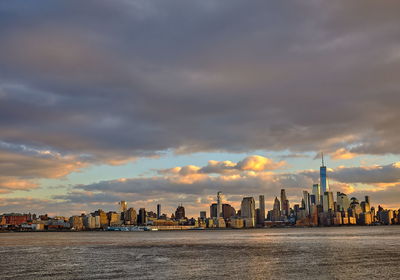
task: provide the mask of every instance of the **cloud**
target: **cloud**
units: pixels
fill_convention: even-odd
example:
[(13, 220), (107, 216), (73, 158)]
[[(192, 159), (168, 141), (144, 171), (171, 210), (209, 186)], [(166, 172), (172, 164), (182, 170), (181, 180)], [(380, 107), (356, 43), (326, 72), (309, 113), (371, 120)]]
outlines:
[(0, 193), (9, 193), (18, 190), (22, 190), (26, 191), (38, 188), (39, 186), (36, 182), (29, 180), (22, 180), (15, 177), (9, 176), (0, 176)]
[(17, 190), (31, 190), (39, 187), (36, 179), (45, 178), (60, 178), (72, 172), (78, 171), (82, 168), (87, 166), (88, 162), (83, 158), (78, 158), (72, 155), (63, 155), (55, 151), (22, 145), (18, 145), (0, 142), (0, 192), (11, 192)]
[(344, 148), (340, 148), (331, 154), (331, 159), (336, 160), (350, 159), (354, 158), (358, 156), (358, 154), (350, 152)]
[(399, 154), (400, 141), (398, 124), (399, 86), (396, 74), (400, 69), (398, 57), (398, 15), (399, 3), (391, 1), (386, 6), (367, 0), (362, 10), (347, 1), (332, 3), (301, 1), (290, 4), (272, 1), (256, 1), (250, 5), (241, 1), (223, 1), (217, 4), (207, 1), (185, 3), (177, 0), (167, 4), (162, 1), (145, 2), (71, 1), (60, 3), (48, 1), (33, 5), (20, 1), (2, 3), (0, 7), (1, 27), (0, 66), (0, 125), (2, 141), (47, 147), (76, 156), (86, 154), (101, 162), (117, 164), (136, 157), (153, 155), (168, 150), (187, 153), (206, 151), (290, 150), (294, 153), (321, 150), (333, 153), (341, 149), (358, 154)]
[(287, 164), (284, 161), (276, 162), (269, 158), (257, 155), (253, 155), (247, 157), (239, 162), (235, 163), (231, 161), (220, 161), (210, 160), (206, 166), (202, 167), (191, 165), (186, 166), (182, 167), (176, 167), (167, 169), (157, 170), (161, 174), (168, 174), (168, 173), (181, 175), (183, 176), (197, 174), (209, 174), (213, 173), (218, 174), (232, 174), (240, 172), (257, 172), (269, 170), (273, 170), (281, 168)]

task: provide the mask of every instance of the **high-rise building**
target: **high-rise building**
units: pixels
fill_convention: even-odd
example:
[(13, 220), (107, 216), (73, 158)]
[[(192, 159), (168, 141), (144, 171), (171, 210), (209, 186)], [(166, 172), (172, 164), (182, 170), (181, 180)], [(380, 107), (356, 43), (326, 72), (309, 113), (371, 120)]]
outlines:
[(219, 191), (217, 194), (217, 218), (223, 217), (222, 216), (222, 192)]
[(206, 219), (206, 211), (200, 211), (200, 218), (202, 219)]
[(106, 213), (101, 209), (97, 209), (99, 210), (95, 211), (95, 216), (98, 216), (99, 217), (98, 221), (99, 219), (99, 224), (101, 228), (104, 228), (108, 226), (109, 224), (108, 218)]
[(271, 215), (271, 221), (280, 221), (281, 219), (280, 200), (279, 202), (279, 200), (276, 196), (274, 201), (273, 208)]
[(137, 223), (137, 214), (134, 208), (130, 208), (125, 212), (124, 213), (124, 223), (128, 225), (136, 225)]
[(317, 205), (316, 200), (316, 196), (313, 194), (311, 194), (310, 197), (310, 205), (312, 206), (313, 205)]
[(109, 225), (112, 226), (120, 226), (121, 224), (121, 223), (120, 219), (121, 215), (120, 213), (112, 212), (108, 212), (107, 214), (109, 222)]
[(216, 218), (217, 216), (217, 203), (214, 203), (210, 205), (210, 217), (212, 218)]
[(157, 219), (160, 219), (161, 215), (161, 204), (157, 204)]
[(260, 211), (259, 220), (259, 224), (262, 220), (262, 224), (264, 224), (265, 218), (265, 199), (264, 195), (259, 195), (259, 207)]
[(320, 190), (323, 195), (325, 195), (325, 192), (329, 191), (329, 186), (327, 178), (327, 169), (324, 163), (323, 152), (322, 155), (322, 165), (320, 168)]
[(138, 220), (137, 218), (137, 223), (140, 225), (145, 225), (147, 222), (147, 214), (145, 208), (140, 208), (139, 211)]
[(228, 219), (231, 218), (231, 217), (236, 215), (236, 210), (229, 204), (222, 204), (222, 216), (224, 219)]
[(331, 192), (325, 192), (323, 198), (323, 212), (335, 211), (334, 210), (334, 204), (333, 193)]
[(241, 203), (241, 215), (243, 218), (247, 218), (252, 219), (255, 223), (255, 218), (256, 214), (255, 209), (255, 201), (253, 197), (244, 197)]
[(364, 200), (361, 204), (361, 207), (364, 213), (365, 212), (370, 212), (371, 210), (370, 201), (369, 196), (365, 196), (365, 202)]
[(339, 192), (337, 192), (337, 211), (347, 211), (350, 206), (350, 202), (348, 196), (346, 194)]
[(285, 189), (281, 189), (281, 202), (280, 200), (281, 206), (281, 215), (286, 216), (288, 216), (290, 208), (289, 201), (287, 198)]
[(308, 191), (303, 191), (304, 208), (306, 212), (306, 215), (310, 215), (310, 197)]
[(185, 208), (181, 205), (179, 206), (178, 206), (175, 212), (175, 219), (180, 220), (180, 219), (184, 219), (185, 217)]
[(315, 204), (320, 205), (321, 201), (321, 192), (320, 185), (318, 184), (313, 184), (312, 193), (315, 197)]
[(119, 204), (119, 213), (122, 213), (126, 211), (127, 209), (127, 202), (125, 201), (120, 201)]

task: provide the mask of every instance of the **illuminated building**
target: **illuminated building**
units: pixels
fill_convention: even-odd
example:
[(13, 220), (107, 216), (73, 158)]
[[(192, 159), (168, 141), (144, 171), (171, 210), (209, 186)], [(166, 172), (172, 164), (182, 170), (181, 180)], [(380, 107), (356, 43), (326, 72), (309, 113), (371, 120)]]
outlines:
[(347, 211), (347, 210), (350, 206), (350, 202), (346, 194), (339, 192), (337, 192), (337, 211)]
[(83, 224), (82, 216), (74, 216), (70, 217), (69, 221), (71, 228), (71, 229), (76, 230), (83, 230), (84, 227)]
[(320, 185), (318, 184), (313, 184), (312, 191), (312, 193), (315, 197), (315, 204), (320, 205), (321, 203), (321, 194)]
[(255, 218), (256, 214), (255, 209), (255, 201), (253, 197), (244, 197), (241, 203), (241, 216), (244, 218), (246, 227), (254, 227), (255, 225)]
[(275, 198), (273, 208), (271, 215), (271, 221), (280, 221), (281, 219), (280, 200), (279, 202), (279, 200), (276, 196)]
[(97, 209), (99, 210), (95, 211), (94, 215), (99, 217), (100, 228), (106, 228), (109, 224), (108, 218), (106, 213), (101, 209)]
[(109, 225), (112, 226), (117, 226), (121, 225), (120, 217), (121, 217), (120, 213), (112, 212), (108, 212), (107, 214), (109, 222)]
[(130, 208), (125, 212), (124, 216), (124, 220), (125, 224), (130, 225), (136, 225), (137, 223), (137, 214), (134, 208)]
[(127, 202), (125, 201), (120, 201), (119, 204), (119, 213), (122, 213), (126, 211), (127, 209)]
[(83, 224), (86, 229), (95, 229), (96, 227), (96, 221), (95, 217), (89, 214), (90, 215), (85, 215), (83, 218)]
[(18, 226), (22, 224), (22, 223), (26, 223), (28, 220), (28, 215), (26, 214), (18, 214), (13, 213), (9, 214), (4, 214), (1, 219), (0, 222), (1, 225), (7, 225)]
[(331, 192), (325, 192), (323, 198), (323, 212), (327, 213), (327, 212), (336, 210), (334, 208), (334, 204), (333, 193)]

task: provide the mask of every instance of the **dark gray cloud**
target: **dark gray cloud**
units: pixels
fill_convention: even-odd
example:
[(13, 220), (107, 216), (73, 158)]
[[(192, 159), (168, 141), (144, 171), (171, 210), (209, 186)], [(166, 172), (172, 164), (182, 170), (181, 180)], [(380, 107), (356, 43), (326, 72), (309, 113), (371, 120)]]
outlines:
[(344, 147), (352, 152), (372, 154), (400, 153), (400, 110), (400, 83), (397, 75), (400, 71), (400, 3), (396, 1), (363, 1), (363, 5), (342, 1), (296, 1), (289, 3), (282, 1), (165, 1), (139, 1), (44, 1), (28, 3), (24, 1), (3, 1), (0, 5), (0, 140), (11, 144), (48, 149), (93, 163), (103, 162), (116, 163), (139, 156), (147, 156), (170, 149), (179, 152), (211, 151), (286, 150), (297, 152), (321, 150), (331, 152)]

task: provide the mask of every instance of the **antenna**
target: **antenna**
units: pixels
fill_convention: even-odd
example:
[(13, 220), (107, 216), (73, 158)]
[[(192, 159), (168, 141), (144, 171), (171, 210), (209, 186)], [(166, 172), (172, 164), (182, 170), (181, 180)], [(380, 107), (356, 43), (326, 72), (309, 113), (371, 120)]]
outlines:
[(324, 164), (324, 156), (322, 151), (321, 155), (322, 153), (322, 166), (326, 166)]

